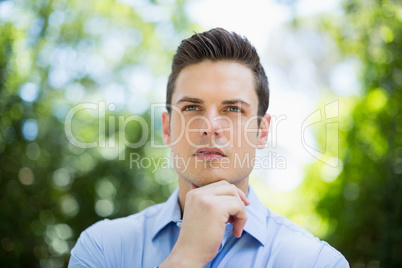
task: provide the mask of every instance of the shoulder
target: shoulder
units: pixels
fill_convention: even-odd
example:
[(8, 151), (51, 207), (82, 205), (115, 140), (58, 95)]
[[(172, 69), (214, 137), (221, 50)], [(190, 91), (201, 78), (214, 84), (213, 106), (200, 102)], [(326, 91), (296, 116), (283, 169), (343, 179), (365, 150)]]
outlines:
[[(71, 252), (70, 267), (82, 267), (80, 265), (92, 267), (108, 267), (111, 259), (115, 259), (114, 255), (119, 256), (123, 251), (128, 250), (132, 252), (137, 252), (142, 243), (150, 233), (150, 227), (164, 204), (162, 203), (150, 207), (140, 212), (127, 217), (114, 219), (113, 220), (105, 219), (94, 224), (82, 232), (76, 244)], [(138, 243), (132, 243), (133, 240)]]
[(125, 217), (109, 220), (111, 219), (105, 219), (98, 222), (87, 228), (84, 233), (90, 234), (95, 237), (101, 238), (101, 236), (105, 237), (109, 236), (113, 236), (117, 233), (124, 233), (126, 234), (134, 232), (139, 231), (149, 223), (147, 222), (152, 222), (155, 217), (157, 216), (162, 207), (163, 203), (149, 207), (142, 211), (132, 215)]
[(126, 237), (133, 237), (140, 238), (139, 235), (145, 235), (144, 228), (149, 228), (154, 221), (161, 209), (164, 203), (160, 203), (149, 207), (142, 211), (132, 215), (125, 217), (109, 220), (110, 219), (105, 219), (94, 224), (86, 229), (84, 232), (91, 237), (100, 241), (105, 240), (109, 243), (116, 239), (124, 241)]
[(271, 252), (278, 260), (285, 261), (285, 266), (290, 266), (303, 264), (309, 267), (349, 267), (348, 263), (341, 253), (326, 242), (321, 240), (313, 235), (307, 230), (286, 218), (268, 209), (266, 222), (267, 231), (266, 238), (271, 240)]
[(300, 238), (305, 242), (309, 241), (314, 242), (318, 241), (318, 239), (314, 237), (311, 233), (302, 227), (283, 216), (274, 212), (267, 208), (267, 217), (266, 221), (267, 225), (268, 236), (274, 235), (279, 236), (283, 239), (289, 239)]

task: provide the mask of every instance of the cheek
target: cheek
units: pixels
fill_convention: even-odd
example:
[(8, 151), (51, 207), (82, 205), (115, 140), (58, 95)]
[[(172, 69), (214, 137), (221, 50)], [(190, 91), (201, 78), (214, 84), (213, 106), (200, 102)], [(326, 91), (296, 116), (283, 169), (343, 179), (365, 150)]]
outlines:
[(258, 130), (256, 126), (257, 126), (257, 124), (253, 124), (249, 122), (243, 122), (242, 124), (235, 126), (234, 131), (235, 143), (236, 147), (243, 148), (245, 149), (243, 150), (250, 150), (247, 148), (256, 148), (257, 140), (257, 134)]
[(257, 119), (255, 119), (248, 121), (244, 126), (244, 136), (246, 140), (248, 146), (255, 148), (258, 140), (258, 133), (259, 129), (258, 128), (258, 124)]
[(202, 120), (196, 117), (188, 117), (190, 118), (185, 118), (185, 130), (186, 136), (193, 137), (191, 136), (199, 135), (200, 132), (204, 131), (208, 131), (208, 124), (204, 122), (206, 120)]
[(256, 148), (257, 140), (257, 132), (255, 131), (250, 131), (252, 132), (248, 132), (246, 136), (245, 134), (245, 138), (247, 146), (254, 148)]
[(171, 129), (172, 145), (173, 143), (172, 149), (175, 153), (182, 154), (188, 152), (190, 147), (194, 147), (197, 146), (200, 135), (200, 131), (206, 127), (198, 120), (190, 119), (183, 116), (180, 121), (180, 117), (172, 119)]
[(181, 142), (177, 139), (183, 137), (183, 133), (185, 124), (182, 118), (177, 115), (174, 116), (173, 117), (172, 115), (170, 128), (172, 139), (175, 139), (172, 141)]

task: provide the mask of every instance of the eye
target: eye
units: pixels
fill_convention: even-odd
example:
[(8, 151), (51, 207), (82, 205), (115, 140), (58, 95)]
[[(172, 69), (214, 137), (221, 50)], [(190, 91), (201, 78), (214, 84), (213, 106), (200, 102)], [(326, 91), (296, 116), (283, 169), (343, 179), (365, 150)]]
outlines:
[(181, 110), (186, 111), (195, 111), (200, 110), (198, 106), (194, 105), (190, 105), (186, 106)]
[(232, 112), (243, 112), (243, 110), (239, 107), (235, 106), (231, 106), (227, 108), (227, 111)]

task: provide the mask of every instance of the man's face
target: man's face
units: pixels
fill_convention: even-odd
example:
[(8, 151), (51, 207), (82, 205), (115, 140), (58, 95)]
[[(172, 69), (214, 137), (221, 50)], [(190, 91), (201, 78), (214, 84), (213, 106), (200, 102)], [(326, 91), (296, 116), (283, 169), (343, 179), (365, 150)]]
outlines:
[(215, 62), (205, 61), (199, 64), (189, 66), (182, 70), (177, 79), (174, 93), (172, 97), (172, 113), (170, 117), (167, 113), (163, 113), (163, 131), (165, 144), (171, 146), (173, 166), (179, 175), (179, 179), (192, 183), (200, 187), (222, 179), (239, 186), (248, 184), (248, 177), (253, 168), (253, 162), (256, 147), (263, 147), (266, 141), (268, 132), (269, 117), (267, 116), (262, 120), (260, 132), (257, 123), (258, 98), (255, 89), (255, 79), (250, 69), (244, 65), (231, 61), (221, 61)]

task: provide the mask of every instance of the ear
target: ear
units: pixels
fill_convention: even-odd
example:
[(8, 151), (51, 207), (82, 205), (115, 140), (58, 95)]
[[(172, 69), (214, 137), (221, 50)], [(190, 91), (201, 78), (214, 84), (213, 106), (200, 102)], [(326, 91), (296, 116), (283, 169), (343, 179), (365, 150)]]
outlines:
[(257, 148), (260, 149), (264, 148), (268, 138), (268, 134), (271, 118), (272, 117), (268, 114), (265, 114), (262, 118), (260, 123), (258, 136), (257, 139)]
[(171, 141), (170, 124), (170, 117), (169, 113), (165, 112), (163, 112), (162, 115), (162, 128), (163, 138), (165, 145), (170, 146)]

